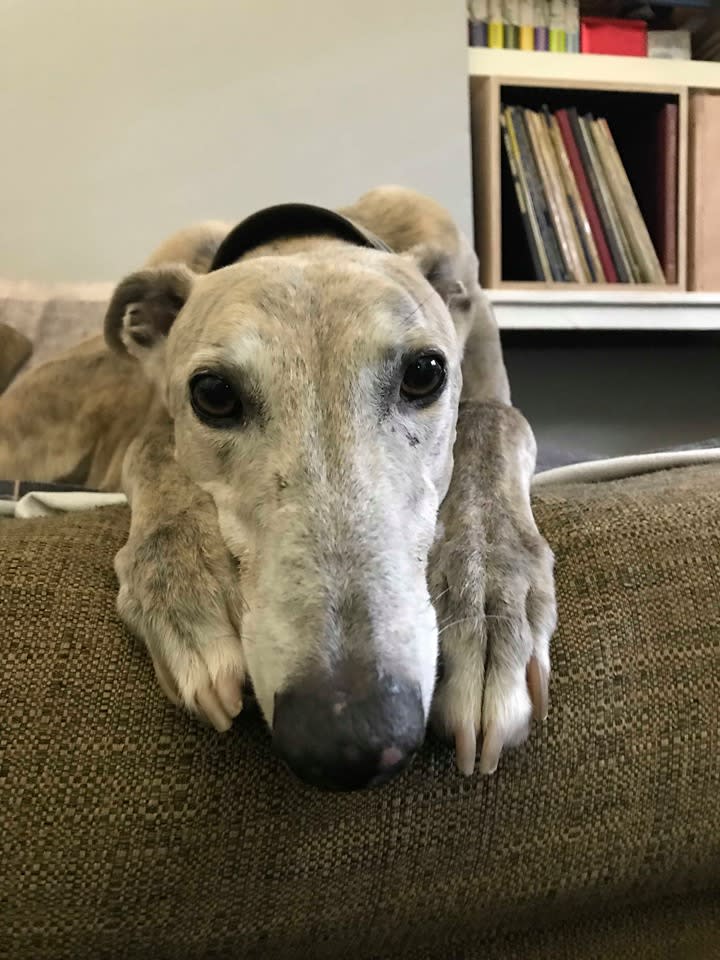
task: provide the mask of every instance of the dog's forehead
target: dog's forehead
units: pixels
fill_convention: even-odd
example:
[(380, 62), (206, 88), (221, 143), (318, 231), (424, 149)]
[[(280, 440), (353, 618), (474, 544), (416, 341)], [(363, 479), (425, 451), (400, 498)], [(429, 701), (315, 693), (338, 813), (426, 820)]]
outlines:
[(198, 278), (178, 327), (218, 342), (235, 339), (240, 333), (249, 333), (275, 343), (295, 333), (304, 338), (312, 334), (326, 338), (362, 332), (369, 338), (375, 334), (393, 339), (404, 335), (447, 334), (450, 321), (437, 296), (419, 272), (403, 258), (393, 254), (334, 245), (325, 250), (250, 259)]

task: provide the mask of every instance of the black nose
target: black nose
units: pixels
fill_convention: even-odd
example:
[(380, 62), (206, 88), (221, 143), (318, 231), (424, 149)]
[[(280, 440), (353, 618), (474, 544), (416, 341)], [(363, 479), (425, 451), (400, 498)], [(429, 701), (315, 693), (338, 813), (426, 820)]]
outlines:
[(273, 744), (276, 751), (299, 778), (308, 783), (326, 789), (351, 790), (378, 785), (400, 772), (423, 742), (425, 731), (425, 718), (420, 692), (416, 685), (389, 677), (361, 681), (343, 682), (332, 676), (314, 676), (295, 683), (276, 696), (273, 721)]

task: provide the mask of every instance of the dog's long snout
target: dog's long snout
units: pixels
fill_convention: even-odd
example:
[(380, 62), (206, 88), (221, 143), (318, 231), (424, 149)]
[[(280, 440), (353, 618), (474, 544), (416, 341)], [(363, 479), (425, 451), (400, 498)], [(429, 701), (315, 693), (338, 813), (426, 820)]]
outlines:
[(299, 778), (315, 786), (337, 790), (352, 790), (378, 785), (400, 772), (423, 742), (425, 731), (425, 719), (420, 690), (416, 685), (390, 677), (379, 678), (362, 686), (355, 684), (340, 684), (331, 676), (305, 678), (276, 695), (273, 722), (273, 743), (277, 752)]

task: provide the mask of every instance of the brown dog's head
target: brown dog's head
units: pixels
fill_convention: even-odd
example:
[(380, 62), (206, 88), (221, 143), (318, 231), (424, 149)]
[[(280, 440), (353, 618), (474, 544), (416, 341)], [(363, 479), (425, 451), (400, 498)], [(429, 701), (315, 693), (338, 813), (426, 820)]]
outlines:
[(108, 312), (106, 332), (110, 345), (135, 356), (158, 387), (175, 424), (176, 459), (189, 476), (215, 498), (223, 540), (245, 570), (242, 589), (247, 608), (242, 627), (243, 650), (253, 686), (280, 753), (304, 780), (331, 785), (360, 786), (399, 768), (422, 741), (434, 686), (438, 645), (436, 618), (426, 585), (426, 560), (435, 535), (437, 511), (449, 484), (460, 386), (460, 349), (446, 300), (459, 292), (431, 256), (436, 286), (431, 285), (413, 257), (397, 255), (324, 228), (323, 236), (267, 237), (251, 252), (242, 246), (242, 259), (200, 277), (180, 266), (165, 266), (134, 273), (118, 286)]

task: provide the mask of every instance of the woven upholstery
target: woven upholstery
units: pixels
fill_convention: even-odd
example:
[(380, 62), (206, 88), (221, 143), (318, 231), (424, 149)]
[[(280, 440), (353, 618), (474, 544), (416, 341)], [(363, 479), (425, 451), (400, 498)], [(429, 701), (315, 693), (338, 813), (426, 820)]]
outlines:
[(0, 956), (16, 960), (54, 958), (354, 958), (592, 960), (599, 958), (702, 960), (720, 957), (720, 471), (714, 467), (679, 470), (625, 481), (545, 490), (534, 501), (539, 524), (556, 552), (560, 625), (555, 639), (550, 718), (525, 747), (506, 755), (495, 777), (463, 779), (454, 770), (450, 750), (432, 741), (405, 776), (376, 791), (345, 795), (325, 794), (300, 785), (277, 763), (258, 717), (242, 716), (228, 736), (214, 734), (163, 701), (143, 650), (126, 634), (115, 616), (112, 559), (127, 533), (128, 513), (120, 507), (38, 521), (0, 521), (0, 724)]

